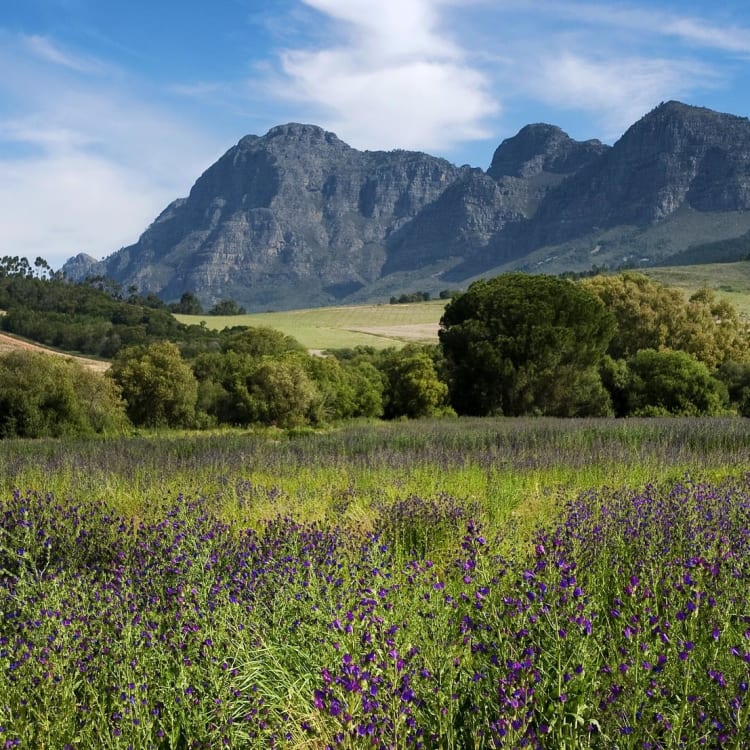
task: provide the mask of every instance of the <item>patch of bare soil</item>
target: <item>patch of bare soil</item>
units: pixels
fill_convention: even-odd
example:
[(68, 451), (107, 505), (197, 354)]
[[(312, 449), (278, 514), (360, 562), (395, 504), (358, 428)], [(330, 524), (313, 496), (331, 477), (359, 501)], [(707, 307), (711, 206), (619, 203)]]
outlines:
[(20, 350), (37, 352), (56, 356), (60, 356), (75, 360), (87, 368), (100, 372), (106, 371), (111, 366), (109, 362), (91, 359), (49, 349), (43, 346), (12, 337), (6, 334), (0, 333), (0, 354), (11, 351)]

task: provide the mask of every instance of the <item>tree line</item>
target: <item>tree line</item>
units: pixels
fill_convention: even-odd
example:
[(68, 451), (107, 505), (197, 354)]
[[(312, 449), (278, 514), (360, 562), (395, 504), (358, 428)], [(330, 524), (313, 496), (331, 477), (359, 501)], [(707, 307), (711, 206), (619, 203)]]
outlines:
[(71, 361), (21, 353), (0, 357), (0, 437), (110, 433), (138, 427), (195, 428), (262, 425), (289, 427), (328, 424), (356, 418), (409, 418), (445, 415), (557, 416), (561, 417), (750, 414), (750, 337), (747, 323), (730, 304), (704, 288), (689, 298), (634, 271), (575, 280), (543, 275), (510, 274), (476, 282), (450, 300), (441, 319), (438, 345), (410, 345), (398, 350), (363, 348), (332, 352), (324, 357), (310, 355), (297, 341), (272, 329), (241, 327), (172, 338), (167, 324), (162, 335), (118, 347), (106, 376), (88, 372)]

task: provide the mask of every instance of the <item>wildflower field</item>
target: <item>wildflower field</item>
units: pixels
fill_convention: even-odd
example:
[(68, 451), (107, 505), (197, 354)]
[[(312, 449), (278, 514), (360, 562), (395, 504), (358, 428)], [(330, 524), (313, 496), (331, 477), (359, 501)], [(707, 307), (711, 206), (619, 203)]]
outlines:
[(0, 747), (45, 748), (642, 748), (750, 748), (750, 422), (729, 418), (708, 420), (453, 420), (353, 426), (329, 432), (147, 436), (106, 441), (2, 441), (0, 456)]

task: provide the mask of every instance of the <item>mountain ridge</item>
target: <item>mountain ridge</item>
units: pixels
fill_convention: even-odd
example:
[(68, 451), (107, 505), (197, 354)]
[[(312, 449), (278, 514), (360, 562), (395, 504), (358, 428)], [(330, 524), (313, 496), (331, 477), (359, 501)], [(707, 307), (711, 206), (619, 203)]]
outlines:
[(96, 273), (172, 301), (191, 290), (207, 305), (231, 297), (250, 310), (285, 309), (377, 300), (416, 288), (432, 291), (469, 282), (474, 277), (506, 270), (582, 271), (596, 265), (650, 264), (703, 243), (739, 237), (750, 229), (750, 120), (676, 102), (665, 102), (646, 114), (610, 147), (597, 140), (576, 141), (555, 125), (532, 123), (498, 145), (488, 169), (460, 166), (419, 151), (359, 151), (317, 125), (289, 123), (271, 128), (264, 136), (245, 135), (197, 179), (188, 196), (171, 202), (135, 242), (99, 262), (80, 254), (63, 265), (63, 273), (72, 280)]

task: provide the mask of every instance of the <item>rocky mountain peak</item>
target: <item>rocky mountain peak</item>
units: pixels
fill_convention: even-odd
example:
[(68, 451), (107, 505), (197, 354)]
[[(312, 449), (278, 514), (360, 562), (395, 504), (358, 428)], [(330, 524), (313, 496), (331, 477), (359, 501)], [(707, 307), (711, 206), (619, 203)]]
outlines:
[(656, 253), (662, 258), (690, 247), (692, 243), (739, 236), (750, 228), (750, 120), (668, 101), (647, 114), (610, 147), (597, 140), (576, 141), (554, 124), (530, 124), (498, 145), (488, 171), (456, 166), (444, 159), (414, 151), (358, 151), (317, 125), (289, 123), (271, 128), (264, 136), (246, 135), (198, 178), (188, 196), (170, 203), (135, 243), (98, 262), (86, 256), (73, 257), (62, 269), (72, 279), (98, 273), (172, 301), (186, 291), (195, 291), (206, 306), (231, 297), (252, 311), (374, 300), (413, 289), (439, 290), (490, 271), (522, 269), (588, 270), (593, 262), (616, 264)]
[(569, 174), (575, 172), (606, 151), (609, 148), (596, 139), (580, 142), (573, 139), (559, 127), (542, 123), (526, 125), (514, 136), (503, 141), (494, 153), (488, 174), (496, 180), (505, 176), (527, 178), (545, 172), (556, 174)]

